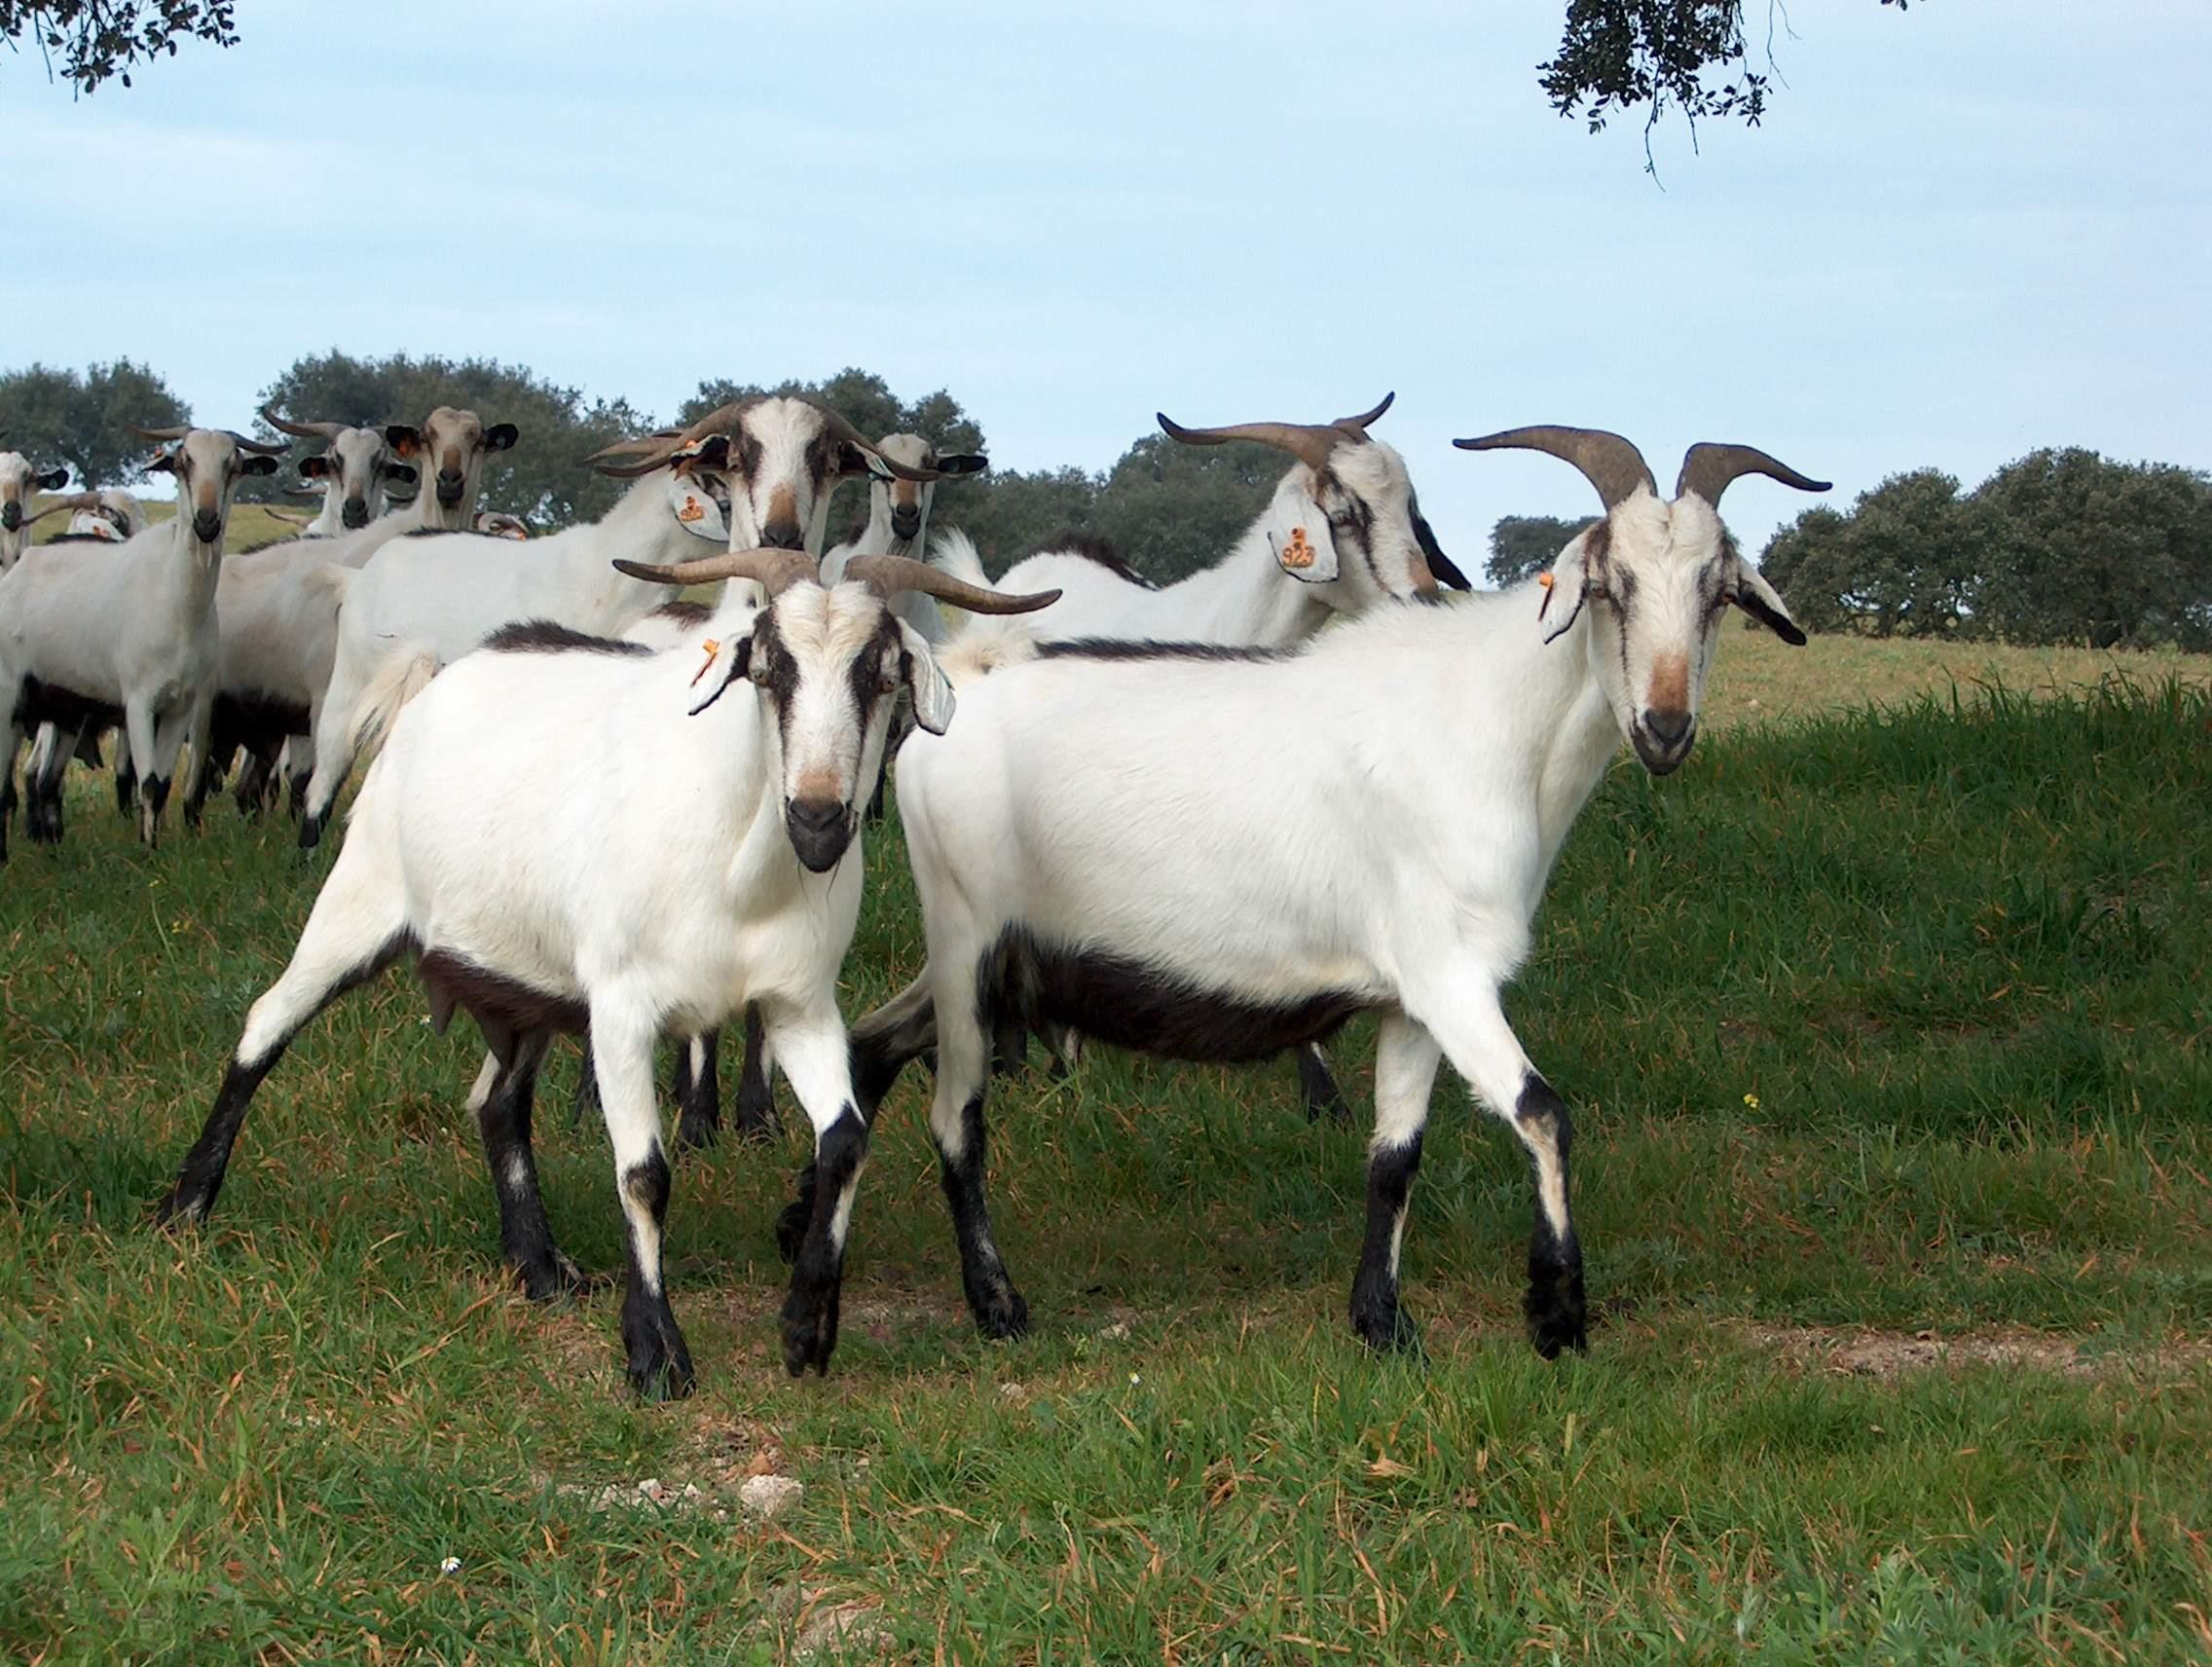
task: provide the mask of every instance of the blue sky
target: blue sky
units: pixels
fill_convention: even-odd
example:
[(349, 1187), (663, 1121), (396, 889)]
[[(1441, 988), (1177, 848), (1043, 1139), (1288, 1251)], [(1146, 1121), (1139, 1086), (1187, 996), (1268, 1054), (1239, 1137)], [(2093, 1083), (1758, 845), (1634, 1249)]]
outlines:
[[(1588, 492), (1555, 462), (1453, 453), (1450, 437), (1536, 421), (1616, 427), (1641, 443), (1664, 482), (1691, 440), (1747, 440), (1836, 484), (1839, 503), (1896, 469), (1935, 463), (1969, 481), (2040, 443), (2211, 466), (2212, 241), (2202, 65), (2212, 54), (2212, 9), (2196, 0), (2007, 0), (2006, 5), (1798, 0), (1773, 45), (1783, 79), (1763, 129), (1662, 127), (1650, 178), (1639, 121), (1595, 137), (1551, 113), (1533, 72), (1555, 44), (1565, 0), (1425, 6), (807, 7), (240, 4), (239, 50), (197, 49), (77, 102), (29, 56), (0, 56), (0, 132), (18, 166), (14, 257), (0, 267), (8, 365), (135, 356), (160, 368), (204, 422), (244, 425), (258, 390), (300, 352), (489, 353), (665, 415), (705, 377), (767, 381), (866, 365), (907, 393), (947, 386), (983, 424), (1000, 465), (1108, 464), (1160, 408), (1189, 423), (1326, 419), (1399, 392), (1378, 432), (1401, 447), (1448, 548), (1474, 558), (1501, 512), (1583, 513)], [(1807, 500), (1765, 481), (1732, 490), (1729, 517), (1752, 545)]]

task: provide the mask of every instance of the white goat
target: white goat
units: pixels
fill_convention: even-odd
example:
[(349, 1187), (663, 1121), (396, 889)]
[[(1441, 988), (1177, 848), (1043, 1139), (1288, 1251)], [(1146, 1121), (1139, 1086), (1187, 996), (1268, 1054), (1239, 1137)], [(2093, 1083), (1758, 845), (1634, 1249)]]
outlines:
[[(928, 531), (937, 489), (935, 480), (906, 478), (879, 464), (869, 465), (869, 516), (859, 537), (833, 547), (824, 558), (822, 571), (825, 583), (838, 583), (851, 557), (863, 554), (893, 554), (926, 560)], [(956, 477), (979, 472), (989, 466), (986, 456), (971, 453), (940, 453), (921, 436), (895, 432), (876, 442), (876, 455), (920, 473)], [(910, 592), (897, 604), (901, 616), (934, 644), (945, 641), (944, 618), (929, 596)]]
[(934, 1046), (938, 1080), (931, 1117), (974, 1317), (988, 1336), (1018, 1334), (1028, 1316), (991, 1239), (984, 1194), (985, 1025), (1004, 1009), (1075, 1025), (1106, 1042), (1185, 1059), (1254, 1059), (1328, 1033), (1355, 1012), (1379, 1013), (1376, 1129), (1370, 1152), (1365, 1239), (1350, 1293), (1351, 1327), (1375, 1348), (1411, 1346), (1416, 1332), (1399, 1306), (1399, 1241), (1440, 1056), (1513, 1127), (1534, 1163), (1536, 1207), (1526, 1312), (1533, 1346), (1546, 1357), (1586, 1341), (1581, 1259), (1568, 1204), (1568, 1111), (1521, 1051), (1500, 1006), (1500, 989), (1524, 959), (1545, 882), (1570, 825), (1626, 735), (1652, 775), (1674, 770), (1691, 748), (1701, 688), (1726, 606), (1738, 604), (1793, 645), (1804, 641), (1780, 598), (1739, 551), (1715, 512), (1726, 484), (1753, 470), (1808, 492), (1825, 488), (1749, 447), (1691, 447), (1672, 501), (1660, 499), (1641, 456), (1619, 435), (1557, 427), (1515, 430), (1459, 445), (1538, 449), (1573, 462), (1599, 490), (1606, 516), (1568, 543), (1545, 582), (1421, 607), (1384, 607), (1287, 653), (1079, 643), (1029, 645), (1034, 657), (972, 679), (957, 645), (942, 657), (963, 708), (953, 735), (914, 738), (901, 761), (902, 809), (926, 919), (929, 971), (855, 1030), (855, 1082), (868, 1117), (903, 1061)]
[[(12, 568), (30, 543), (30, 525), (40, 516), (31, 509), (32, 497), (42, 491), (57, 491), (67, 483), (69, 469), (59, 466), (42, 470), (21, 454), (14, 451), (0, 451), (0, 574)], [(0, 428), (0, 438), (4, 438), (6, 430)]]
[[(424, 466), (437, 470), (436, 490), (418, 494), (406, 505), (335, 537), (290, 538), (233, 557), (223, 565), (220, 593), (221, 653), (212, 758), (220, 772), (242, 745), (251, 758), (240, 779), (240, 809), (257, 809), (280, 749), (289, 748), (295, 807), (303, 797), (312, 762), (311, 743), (335, 660), (339, 574), (366, 563), (387, 541), (413, 532), (467, 529), (472, 524), (486, 461), (516, 443), (518, 431), (512, 424), (486, 425), (475, 412), (440, 406), (420, 425), (390, 424), (379, 431), (390, 462), (362, 490), (417, 477)], [(343, 426), (317, 423), (290, 426), (318, 431)]]
[[(15, 764), (24, 728), (51, 722), (74, 734), (87, 722), (126, 724), (134, 757), (147, 771), (140, 819), (141, 838), (153, 844), (180, 747), (189, 739), (196, 759), (205, 757), (215, 689), (217, 573), (235, 489), (242, 475), (274, 473), (281, 447), (264, 445), (228, 431), (181, 427), (135, 431), (168, 445), (147, 467), (176, 476), (179, 501), (174, 519), (123, 543), (35, 547), (0, 579), (0, 698), (8, 708), (0, 799), (0, 858), (4, 858), (7, 812), (13, 804)], [(186, 818), (197, 824), (200, 795), (187, 794)]]
[(279, 416), (266, 404), (260, 414), (274, 428), (296, 437), (325, 441), (325, 452), (302, 460), (297, 466), (302, 479), (321, 485), (321, 511), (305, 525), (309, 536), (326, 537), (364, 528), (390, 508), (387, 488), (398, 484), (412, 502), (418, 497), (419, 471), (397, 455), (391, 433), (420, 436), (422, 430), (398, 425), (391, 430), (327, 421), (296, 422)]
[(663, 1289), (662, 1243), (670, 1186), (650, 1069), (657, 1035), (714, 1027), (742, 1003), (757, 1004), (815, 1130), (814, 1187), (826, 1205), (803, 1224), (783, 1326), (787, 1368), (825, 1370), (834, 1344), (846, 1228), (868, 1131), (855, 1113), (835, 980), (855, 926), (864, 879), (856, 810), (884, 742), (894, 691), (907, 686), (924, 726), (942, 729), (952, 705), (928, 645), (885, 610), (886, 597), (918, 584), (968, 606), (1009, 611), (1049, 603), (973, 590), (923, 564), (879, 556), (853, 562), (848, 584), (823, 589), (805, 552), (750, 549), (671, 568), (625, 567), (661, 583), (735, 578), (706, 632), (663, 652), (536, 620), (511, 626), (443, 672), (391, 721), (390, 713), (431, 669), (426, 658), (396, 668), (378, 698), (391, 737), (362, 786), (344, 845), (284, 973), (252, 1007), (206, 1125), (162, 1208), (163, 1219), (200, 1220), (212, 1206), (252, 1093), (302, 1025), (338, 995), (414, 951), (441, 1027), (457, 1007), (474, 1016), (502, 1067), (479, 1119), (500, 1210), (503, 1252), (535, 1298), (579, 1289), (580, 1274), (555, 1246), (539, 1199), (530, 1139), (533, 1082), (554, 1029), (589, 1030), (629, 1239), (622, 1328), (630, 1380), (647, 1393), (690, 1389), (692, 1361)]
[[(1102, 540), (1082, 540), (1029, 557), (1014, 566), (1003, 581), (1015, 589), (1053, 583), (1067, 592), (1050, 619), (1055, 637), (1215, 644), (1230, 647), (1280, 648), (1305, 640), (1334, 618), (1358, 615), (1382, 601), (1433, 595), (1438, 582), (1464, 591), (1467, 581), (1445, 554), (1422, 514), (1402, 456), (1367, 431), (1395, 399), (1390, 393), (1369, 412), (1324, 425), (1259, 423), (1194, 430), (1158, 415), (1162, 431), (1185, 444), (1259, 443), (1297, 459), (1265, 507), (1222, 560), (1165, 588), (1154, 588), (1120, 561)], [(1295, 1051), (1302, 1096), (1309, 1118), (1350, 1116), (1318, 1043)], [(1017, 1017), (1008, 1013), (995, 1043), (1000, 1059), (1017, 1069), (1027, 1051)], [(970, 543), (957, 537), (940, 543), (940, 563), (972, 578), (981, 576)], [(1047, 1038), (1055, 1052), (1067, 1053), (1076, 1037), (1062, 1033)]]

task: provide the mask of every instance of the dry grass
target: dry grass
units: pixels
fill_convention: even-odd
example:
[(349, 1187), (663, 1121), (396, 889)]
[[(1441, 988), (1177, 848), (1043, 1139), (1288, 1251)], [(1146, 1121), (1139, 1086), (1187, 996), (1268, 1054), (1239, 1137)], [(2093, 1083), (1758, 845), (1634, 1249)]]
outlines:
[(1795, 719), (1873, 704), (1887, 706), (1922, 693), (1996, 683), (2013, 691), (2040, 695), (2095, 685), (2111, 676), (2148, 685), (2173, 677), (2194, 687), (2212, 686), (2212, 655), (2164, 651), (2139, 652), (1833, 636), (1817, 636), (1802, 649), (1791, 648), (1769, 632), (1727, 629), (1715, 657), (1701, 711), (1701, 727), (1712, 732), (1778, 719)]
[[(233, 506), (225, 547), (235, 553), (276, 539), (297, 536), (302, 529), (272, 514), (266, 506), (241, 502)], [(150, 523), (166, 522), (176, 509), (172, 500), (140, 498)], [(42, 543), (67, 530), (65, 517), (39, 524), (33, 541)], [(52, 499), (42, 497), (35, 501), (41, 508)], [(307, 502), (306, 509), (312, 513), (314, 505)]]

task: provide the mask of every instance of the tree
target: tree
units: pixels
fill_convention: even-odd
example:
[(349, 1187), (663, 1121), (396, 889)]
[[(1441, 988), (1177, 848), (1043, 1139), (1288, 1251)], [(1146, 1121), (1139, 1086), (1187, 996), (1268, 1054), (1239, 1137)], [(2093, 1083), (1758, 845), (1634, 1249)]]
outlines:
[(418, 423), (439, 404), (476, 411), (486, 423), (512, 422), (520, 432), (516, 446), (486, 459), (482, 492), (483, 507), (519, 514), (540, 528), (598, 518), (619, 498), (626, 485), (583, 466), (582, 458), (616, 438), (651, 429), (655, 422), (621, 399), (585, 401), (580, 391), (539, 379), (526, 367), (485, 359), (453, 360), (398, 354), (377, 359), (357, 358), (335, 350), (300, 359), (263, 389), (263, 401), (293, 419), (374, 426), (391, 422)]
[(0, 0), (0, 37), (12, 43), (27, 39), (41, 50), (51, 74), (56, 66), (81, 94), (91, 92), (112, 77), (131, 87), (130, 64), (175, 56), (179, 41), (198, 39), (225, 49), (238, 43), (234, 25), (235, 0), (48, 0), (41, 5)]
[(9, 429), (8, 446), (31, 456), (61, 459), (76, 473), (78, 489), (95, 489), (138, 480), (153, 445), (130, 432), (129, 424), (158, 428), (190, 422), (190, 408), (175, 396), (158, 374), (126, 358), (90, 366), (83, 373), (39, 365), (0, 376), (0, 426)]
[[(1738, 119), (1755, 127), (1763, 116), (1771, 77), (1750, 69), (1743, 0), (1569, 0), (1561, 45), (1553, 58), (1539, 67), (1540, 87), (1563, 117), (1582, 116), (1593, 133), (1603, 130), (1611, 112), (1642, 108), (1648, 131), (1672, 104), (1694, 125), (1701, 118)], [(1879, 0), (1903, 12), (1910, 0)], [(1769, 42), (1776, 8), (1769, 0)]]
[(1550, 568), (1563, 548), (1592, 522), (1588, 519), (1564, 519), (1546, 516), (1504, 516), (1494, 524), (1491, 537), (1491, 552), (1485, 567), (1487, 576), (1499, 588), (1507, 588)]

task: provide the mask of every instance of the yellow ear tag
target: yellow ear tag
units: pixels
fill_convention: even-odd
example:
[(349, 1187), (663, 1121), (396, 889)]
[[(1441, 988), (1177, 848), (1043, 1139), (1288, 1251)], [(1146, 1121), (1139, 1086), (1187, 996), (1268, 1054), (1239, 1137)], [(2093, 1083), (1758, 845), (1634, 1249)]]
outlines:
[(1551, 600), (1555, 583), (1554, 574), (1547, 571), (1537, 575), (1537, 581), (1544, 593), (1539, 607), (1538, 617), (1542, 621)]
[(707, 511), (695, 495), (686, 494), (683, 503), (677, 513), (679, 521), (687, 524), (703, 520)]
[(719, 652), (720, 645), (717, 639), (707, 638), (701, 646), (705, 655), (704, 661), (690, 682), (694, 686), (714, 664)]
[(1303, 526), (1293, 528), (1288, 541), (1279, 558), (1279, 566), (1289, 570), (1305, 570), (1312, 567), (1316, 559), (1316, 551), (1309, 541)]

